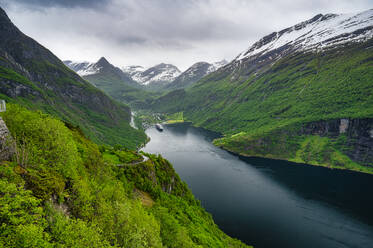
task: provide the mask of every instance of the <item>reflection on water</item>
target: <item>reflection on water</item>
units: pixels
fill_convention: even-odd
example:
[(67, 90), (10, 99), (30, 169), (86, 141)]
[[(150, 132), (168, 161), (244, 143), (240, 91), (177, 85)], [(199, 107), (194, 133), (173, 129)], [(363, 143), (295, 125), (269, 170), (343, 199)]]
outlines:
[(257, 247), (370, 247), (373, 242), (373, 200), (370, 193), (373, 186), (373, 176), (364, 174), (290, 163), (289, 162), (256, 158), (246, 158), (235, 156), (212, 145), (211, 141), (216, 138), (217, 134), (183, 124), (166, 126), (164, 131), (160, 133), (154, 128), (148, 128), (147, 133), (151, 140), (144, 149), (147, 153), (159, 153), (171, 161), (182, 179), (187, 182), (197, 198), (201, 200), (202, 204), (213, 216), (216, 223), (227, 233)]

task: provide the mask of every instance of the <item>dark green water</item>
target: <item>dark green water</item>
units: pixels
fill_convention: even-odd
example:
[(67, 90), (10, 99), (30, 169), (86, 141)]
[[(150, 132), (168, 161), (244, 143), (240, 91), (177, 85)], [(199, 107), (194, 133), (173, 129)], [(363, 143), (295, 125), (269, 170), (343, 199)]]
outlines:
[(215, 221), (226, 233), (258, 248), (272, 247), (297, 248), (326, 248), (361, 247), (366, 248), (373, 247), (373, 176), (364, 174), (297, 164), (277, 160), (240, 158), (214, 146), (210, 143), (217, 135), (213, 133), (184, 124), (165, 126), (164, 132), (159, 132), (154, 128), (150, 128), (145, 132), (152, 139), (143, 150), (152, 153), (159, 153), (172, 162), (176, 170), (182, 179), (187, 182), (196, 197), (201, 201), (203, 206), (212, 214)]

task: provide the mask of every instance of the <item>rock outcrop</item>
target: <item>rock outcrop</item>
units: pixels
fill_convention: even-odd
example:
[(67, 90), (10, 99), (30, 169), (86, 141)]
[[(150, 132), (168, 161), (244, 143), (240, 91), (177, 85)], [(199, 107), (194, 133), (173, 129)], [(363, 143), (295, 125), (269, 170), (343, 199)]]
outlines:
[(7, 127), (5, 123), (1, 117), (0, 118), (0, 161), (10, 160), (14, 154), (15, 150), (14, 149), (14, 145), (10, 132)]
[(345, 148), (345, 154), (351, 158), (354, 161), (366, 166), (372, 166), (373, 160), (373, 118), (351, 119), (346, 119), (337, 119), (313, 122), (305, 124), (301, 129), (300, 135), (318, 135), (324, 137), (336, 138), (341, 135), (345, 135), (346, 139), (344, 144)]

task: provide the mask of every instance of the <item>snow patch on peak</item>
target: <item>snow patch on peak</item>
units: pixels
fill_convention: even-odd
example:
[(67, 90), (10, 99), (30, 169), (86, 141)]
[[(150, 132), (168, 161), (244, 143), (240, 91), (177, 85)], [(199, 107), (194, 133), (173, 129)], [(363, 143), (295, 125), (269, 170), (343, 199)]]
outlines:
[(188, 78), (192, 78), (196, 76), (197, 75), (201, 74), (201, 76), (207, 75), (212, 67), (213, 67), (213, 65), (206, 62), (198, 62), (194, 64), (181, 74), (180, 77), (184, 80)]
[(228, 64), (228, 61), (225, 59), (223, 59), (223, 60), (212, 63), (213, 66), (218, 69), (221, 67), (226, 66), (224, 65)]
[(156, 82), (163, 82), (168, 83), (172, 82), (175, 78), (181, 74), (180, 70), (175, 66), (170, 64), (166, 64), (162, 63), (146, 70), (142, 73), (143, 76), (142, 81), (143, 79), (143, 84), (147, 85)]
[(226, 65), (227, 63), (228, 65), (228, 61), (224, 59), (223, 60), (216, 62), (212, 63), (209, 68), (206, 74), (208, 74), (212, 72), (216, 71), (220, 68)]
[(95, 74), (99, 72), (101, 68), (102, 67), (97, 66), (96, 63), (88, 62), (89, 61), (84, 61), (78, 62), (80, 61), (76, 61), (66, 60), (68, 61), (63, 61), (66, 66), (67, 66), (81, 76), (85, 76)]
[(95, 64), (90, 64), (85, 68), (77, 71), (77, 74), (81, 75), (79, 76), (84, 76), (91, 75), (99, 73), (102, 68), (103, 67), (99, 67)]
[(132, 73), (141, 72), (145, 70), (146, 69), (142, 66), (136, 65), (132, 65), (130, 66), (126, 66), (122, 67), (122, 70), (123, 72), (131, 74)]
[(132, 79), (140, 84), (147, 85), (155, 83), (168, 83), (172, 82), (175, 78), (181, 74), (180, 70), (176, 66), (169, 64), (162, 63), (149, 68), (145, 68), (141, 66), (127, 66), (122, 68), (123, 72), (124, 72), (131, 76)]
[(350, 42), (358, 42), (373, 38), (373, 9), (359, 13), (318, 15), (309, 20), (283, 30), (279, 32), (275, 32), (262, 38), (262, 39), (255, 43), (248, 49), (240, 54), (235, 60), (240, 60), (257, 55), (262, 55), (268, 52), (281, 48), (290, 47), (295, 50), (321, 50), (325, 48)]

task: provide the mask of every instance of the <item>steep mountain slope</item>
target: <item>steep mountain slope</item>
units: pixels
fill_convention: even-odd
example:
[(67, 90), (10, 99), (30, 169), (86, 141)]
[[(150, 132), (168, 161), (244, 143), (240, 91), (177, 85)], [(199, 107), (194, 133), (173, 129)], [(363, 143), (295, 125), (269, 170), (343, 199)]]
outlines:
[(208, 75), (190, 89), (171, 92), (154, 102), (154, 109), (161, 110), (169, 113), (184, 111), (184, 117), (203, 127), (222, 132), (226, 135), (223, 139), (217, 140), (215, 144), (244, 155), (277, 158), (312, 164), (359, 170), (372, 173), (373, 159), (373, 38), (373, 9), (361, 13), (344, 15), (318, 15), (309, 20), (263, 38), (241, 54), (232, 62), (216, 72)]
[(227, 60), (223, 60), (212, 64), (205, 62), (198, 62), (194, 64), (176, 78), (172, 82), (165, 86), (165, 89), (173, 89), (184, 88), (191, 85), (210, 73), (211, 73), (217, 70), (227, 64)]
[(249, 59), (255, 56), (261, 56), (270, 52), (274, 57), (286, 55), (286, 53), (297, 51), (308, 51), (306, 50), (321, 51), (325, 48), (329, 48), (342, 45), (346, 43), (363, 41), (372, 38), (372, 9), (364, 12), (356, 14), (354, 13), (337, 15), (335, 14), (318, 15), (307, 21), (298, 24), (292, 27), (283, 30), (279, 32), (275, 32), (263, 38), (237, 57), (236, 60)]
[(123, 70), (126, 73), (131, 76), (132, 79), (142, 85), (146, 86), (146, 89), (158, 90), (172, 82), (176, 77), (180, 75), (181, 71), (175, 66), (170, 64), (161, 63), (161, 64), (156, 65), (147, 69), (139, 66), (132, 66), (124, 67)]
[(4, 161), (0, 157), (0, 247), (76, 248), (143, 247), (155, 248), (170, 247), (247, 247), (245, 244), (228, 236), (220, 230), (211, 217), (201, 206), (187, 186), (178, 176), (170, 163), (159, 155), (139, 153), (119, 147), (99, 146), (85, 137), (79, 128), (71, 126), (40, 112), (29, 111), (15, 104), (9, 104), (7, 113), (2, 111), (0, 143), (9, 145), (4, 138), (4, 129), (8, 129), (16, 142), (13, 147), (17, 152), (11, 161)]
[(83, 76), (97, 73), (99, 68), (96, 68), (95, 63), (87, 62), (88, 61), (80, 62), (75, 62), (70, 60), (67, 60), (63, 61), (64, 64), (81, 76)]
[(143, 66), (133, 65), (132, 66), (128, 66), (122, 67), (122, 71), (126, 74), (130, 76), (133, 80), (138, 81), (136, 80), (143, 71), (145, 71), (145, 68)]
[(145, 91), (143, 86), (132, 80), (130, 75), (124, 72), (107, 61), (106, 58), (103, 57), (95, 63), (85, 62), (80, 63), (69, 61), (63, 61), (67, 66), (81, 75), (85, 79), (93, 85), (115, 99), (136, 108), (146, 108), (152, 98), (152, 93)]
[(82, 79), (77, 74), (70, 70), (55, 56), (48, 50), (29, 37), (25, 35), (14, 26), (4, 11), (0, 7), (0, 97), (8, 101), (20, 103), (30, 108), (43, 110), (75, 125), (79, 125), (87, 135), (96, 141), (114, 144), (118, 143), (127, 145), (132, 148), (142, 143), (145, 139), (145, 134), (134, 129), (129, 126), (130, 114), (129, 108), (112, 100), (103, 93)]
[(113, 85), (107, 85), (112, 89), (115, 83), (122, 84), (137, 88), (140, 88), (138, 84), (132, 80), (129, 76), (124, 73), (118, 68), (108, 62), (106, 58), (102, 57), (95, 63), (85, 62), (81, 62), (63, 61), (65, 65), (76, 72), (85, 79), (92, 83), (97, 87), (100, 88), (104, 87), (106, 82), (102, 82), (103, 77), (104, 78), (111, 81)]

